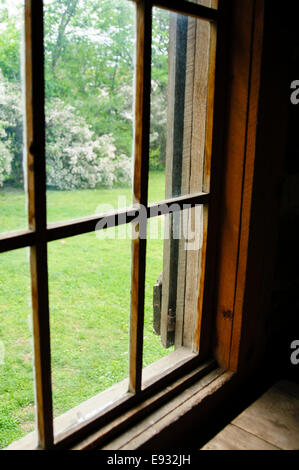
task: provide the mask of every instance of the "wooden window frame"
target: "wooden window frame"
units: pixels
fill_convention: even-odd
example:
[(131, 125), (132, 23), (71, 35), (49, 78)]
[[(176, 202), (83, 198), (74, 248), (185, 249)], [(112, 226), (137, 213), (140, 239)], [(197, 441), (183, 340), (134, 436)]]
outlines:
[[(0, 253), (30, 246), (30, 255), (33, 309), (35, 371), (38, 449), (69, 448), (100, 428), (103, 429), (93, 442), (99, 445), (174, 397), (219, 366), (236, 372), (241, 368), (240, 353), (242, 345), (242, 300), (244, 296), (251, 203), (251, 193), (254, 176), (255, 142), (261, 66), (261, 44), (263, 32), (263, 0), (244, 0), (241, 6), (236, 0), (220, 1), (217, 10), (183, 0), (140, 0), (136, 1), (137, 15), (137, 46), (135, 120), (134, 207), (122, 211), (47, 225), (46, 214), (45, 128), (44, 97), (43, 2), (39, 0), (25, 0), (25, 7), (27, 156), (28, 163), (28, 209), (29, 229), (0, 235)], [(178, 211), (187, 203), (192, 207), (199, 205), (209, 206), (209, 223), (204, 238), (204, 261), (195, 337), (195, 353), (174, 364), (167, 375), (160, 374), (145, 387), (141, 387), (142, 369), (144, 294), (146, 240), (139, 238), (132, 240), (132, 291), (129, 390), (127, 394), (102, 413), (54, 440), (53, 423), (47, 258), (47, 242), (94, 231), (97, 223), (108, 218), (114, 226), (133, 221), (141, 204), (147, 208), (147, 217), (163, 212), (168, 205), (175, 203)], [(151, 205), (147, 201), (149, 158), (151, 35), (151, 11), (154, 6), (206, 20), (212, 25), (212, 49), (209, 72), (216, 76), (209, 80), (206, 149), (209, 161), (207, 177), (209, 191), (174, 198)], [(246, 51), (245, 58), (240, 56), (237, 41), (243, 39)], [(232, 279), (227, 277), (227, 264), (231, 260)], [(233, 241), (231, 237), (232, 225), (234, 229)], [(231, 72), (237, 72), (232, 81)], [(227, 44), (233, 45), (229, 51)], [(216, 46), (216, 29), (218, 38)]]

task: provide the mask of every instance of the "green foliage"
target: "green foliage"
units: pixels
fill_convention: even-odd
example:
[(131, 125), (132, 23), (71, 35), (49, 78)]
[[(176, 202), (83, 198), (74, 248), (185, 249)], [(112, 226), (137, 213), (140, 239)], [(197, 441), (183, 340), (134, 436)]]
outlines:
[(21, 47), (20, 49), (21, 41), (21, 30), (19, 24), (20, 10), (17, 15), (9, 15), (8, 9), (4, 3), (0, 4), (0, 22), (1, 26), (0, 33), (0, 68), (4, 76), (10, 81), (15, 83), (20, 82), (20, 67)]
[[(116, 155), (122, 160), (121, 155), (131, 156), (133, 144), (133, 113), (135, 42), (135, 9), (134, 4), (125, 0), (46, 0), (45, 5), (45, 85), (47, 109), (53, 109), (55, 103), (59, 100), (63, 102), (93, 134), (93, 139), (98, 140), (111, 134)], [(8, 96), (14, 100), (12, 112), (6, 107), (7, 113), (0, 129), (1, 154), (0, 161), (1, 181), (8, 180), (10, 184), (23, 185), (22, 156), (22, 123), (20, 85), (20, 62), (22, 19), (22, 5), (13, 10), (5, 1), (0, 6), (1, 27), (0, 32), (0, 68), (2, 72), (0, 79), (5, 82)], [(150, 155), (150, 167), (154, 169), (163, 168), (165, 163), (168, 66), (169, 13), (154, 8), (153, 23), (151, 124)], [(49, 141), (50, 149), (49, 154), (52, 155), (53, 142)], [(62, 146), (59, 150), (56, 142), (56, 150), (64, 151)], [(84, 143), (89, 146), (89, 140)]]
[(134, 9), (132, 4), (126, 0), (105, 0), (89, 1), (65, 0), (61, 2), (53, 1), (47, 4), (45, 12), (46, 82), (46, 96), (49, 101), (54, 97), (60, 98), (68, 104), (72, 105), (85, 120), (98, 137), (104, 134), (113, 134), (117, 152), (121, 154), (131, 155), (132, 149), (132, 106), (134, 63)]
[(167, 104), (168, 82), (168, 58), (169, 36), (169, 12), (163, 10), (153, 9), (153, 18), (152, 57), (152, 73), (151, 96), (151, 124), (150, 147), (150, 169), (162, 169), (165, 167), (166, 147)]

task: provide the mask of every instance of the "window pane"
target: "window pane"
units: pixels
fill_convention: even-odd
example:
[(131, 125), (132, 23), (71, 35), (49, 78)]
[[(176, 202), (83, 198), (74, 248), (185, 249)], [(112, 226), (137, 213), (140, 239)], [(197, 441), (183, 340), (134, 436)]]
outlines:
[(24, 0), (7, 0), (1, 2), (0, 7), (0, 233), (27, 228), (27, 218), (26, 201), (24, 189), (23, 156), (23, 118), (24, 114), (22, 96), (21, 49), (23, 42), (23, 26)]
[(160, 334), (160, 319), (159, 315), (161, 311), (161, 303), (159, 303), (161, 296), (163, 269), (163, 244), (166, 216), (159, 216), (148, 220), (147, 246), (146, 265), (145, 290), (145, 303), (144, 326), (144, 338), (143, 361), (143, 368), (149, 365), (168, 354), (175, 349), (171, 347), (168, 349), (162, 346)]
[(159, 362), (159, 367), (147, 367), (144, 372), (143, 379), (144, 384), (153, 378), (153, 374), (160, 374), (191, 355), (194, 350), (196, 326), (200, 315), (200, 307), (199, 296), (202, 295), (201, 290), (204, 268), (203, 234), (205, 233), (207, 220), (207, 211), (203, 209), (201, 205), (194, 208), (186, 208), (166, 216), (158, 216), (149, 220), (148, 225), (146, 266), (144, 346), (143, 362), (144, 368), (170, 354), (171, 358)]
[[(110, 391), (104, 398), (96, 395), (128, 377), (128, 363), (131, 264), (131, 240), (125, 238), (127, 226), (123, 226), (121, 235), (112, 229), (57, 241), (49, 244), (48, 248), (49, 258), (49, 278), (52, 364), (54, 415), (56, 417), (76, 406), (81, 406), (57, 420), (55, 424), (55, 434), (67, 426), (72, 426), (98, 412), (117, 398), (127, 393), (128, 383), (126, 379), (119, 389)], [(93, 397), (90, 403), (85, 401)]]
[(135, 53), (135, 4), (126, 0), (89, 0), (85, 1), (49, 0), (45, 6), (45, 53), (46, 121), (47, 192), (48, 221), (51, 222), (91, 215), (102, 210), (108, 210), (131, 205), (132, 201), (133, 90)]
[(29, 266), (27, 248), (0, 255), (0, 448), (4, 448), (16, 440), (21, 438), (35, 429), (35, 411), (33, 377), (32, 328), (32, 321), (30, 287)]
[[(180, 15), (157, 8), (153, 8), (152, 72), (151, 95), (150, 170), (158, 172), (161, 184), (162, 199), (193, 193), (201, 192), (202, 188), (205, 158), (205, 125), (206, 119), (209, 61), (210, 27), (209, 22)], [(152, 182), (149, 180), (149, 202), (157, 202), (160, 196), (152, 188)]]

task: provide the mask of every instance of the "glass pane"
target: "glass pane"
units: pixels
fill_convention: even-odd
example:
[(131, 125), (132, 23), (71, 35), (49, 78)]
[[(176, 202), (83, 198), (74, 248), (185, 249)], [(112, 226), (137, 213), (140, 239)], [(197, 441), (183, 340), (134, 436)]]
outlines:
[[(156, 216), (148, 221), (145, 294), (145, 315), (143, 364), (146, 368), (143, 375), (143, 385), (152, 379), (154, 374), (165, 372), (179, 361), (184, 360), (192, 354), (198, 313), (199, 298), (203, 268), (202, 262), (203, 230), (206, 225), (207, 212), (203, 212), (202, 206), (191, 208), (187, 206), (182, 210), (165, 216)], [(172, 359), (162, 360), (153, 368), (147, 367), (171, 353)]]
[(133, 96), (135, 41), (135, 4), (126, 0), (82, 0), (71, 2), (67, 0), (48, 0), (45, 5), (45, 53), (46, 121), (47, 193), (48, 221), (52, 222), (75, 218), (132, 205)]
[(147, 248), (146, 263), (145, 294), (144, 334), (143, 367), (150, 365), (159, 359), (169, 354), (175, 348), (171, 347), (168, 349), (162, 346), (160, 335), (160, 324), (155, 313), (157, 309), (158, 297), (160, 297), (159, 289), (158, 285), (162, 283), (163, 265), (163, 242), (165, 226), (165, 216), (159, 216), (148, 220)]
[[(53, 242), (48, 245), (52, 365), (54, 416), (59, 416), (71, 409), (77, 408), (55, 421), (55, 434), (67, 426), (72, 426), (96, 413), (127, 392), (129, 332), (131, 265), (131, 241), (124, 236), (127, 226), (122, 226), (122, 235), (115, 229), (110, 229), (63, 240)], [(112, 386), (124, 380), (120, 388), (111, 390)], [(97, 395), (109, 388), (105, 397)]]
[(23, 33), (24, 0), (5, 0), (0, 3), (0, 117), (0, 233), (27, 228), (27, 218), (26, 201), (24, 189), (23, 154), (23, 119), (24, 115), (22, 95), (21, 50), (23, 43)]
[(202, 188), (205, 156), (205, 129), (207, 102), (210, 32), (210, 26), (209, 22), (166, 11), (158, 8), (153, 8), (152, 72), (151, 97), (150, 169), (160, 179), (160, 191), (159, 195), (152, 187), (154, 183), (149, 179), (149, 202), (156, 202), (160, 199), (200, 192)]
[(32, 326), (29, 266), (27, 248), (0, 255), (0, 448), (3, 448), (34, 430), (35, 426), (35, 408), (33, 378)]

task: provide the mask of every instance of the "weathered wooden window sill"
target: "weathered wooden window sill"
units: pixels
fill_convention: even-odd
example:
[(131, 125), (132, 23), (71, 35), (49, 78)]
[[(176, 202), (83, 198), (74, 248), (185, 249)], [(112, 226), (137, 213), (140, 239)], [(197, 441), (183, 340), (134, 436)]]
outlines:
[[(232, 373), (219, 368), (213, 368), (185, 389), (150, 413), (146, 413), (130, 427), (121, 433), (117, 433), (118, 424), (123, 426), (127, 418), (131, 418), (139, 413), (141, 409), (152, 405), (156, 399), (160, 399), (172, 387), (168, 387), (149, 399), (143, 404), (138, 405), (113, 422), (106, 425), (71, 448), (75, 450), (91, 449), (120, 450), (135, 450), (145, 445), (152, 438), (179, 420), (184, 414), (201, 405), (213, 394), (219, 391), (232, 377)], [(55, 433), (57, 437), (71, 431), (79, 424), (104, 412), (114, 403), (120, 400), (125, 400), (129, 394), (126, 393), (128, 382), (124, 380), (107, 390), (75, 407), (54, 420)], [(148, 367), (144, 371), (146, 383), (151, 384), (158, 371), (168, 372), (176, 365), (185, 363), (193, 356), (189, 350), (182, 348)], [(35, 431), (8, 446), (5, 450), (35, 450), (37, 445)], [(114, 437), (102, 444), (103, 436), (109, 435), (111, 429)], [(201, 366), (203, 371), (207, 367), (209, 368), (210, 362)], [(183, 380), (179, 378), (178, 383)]]

